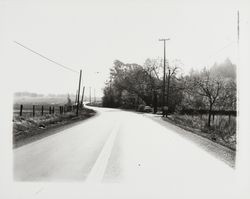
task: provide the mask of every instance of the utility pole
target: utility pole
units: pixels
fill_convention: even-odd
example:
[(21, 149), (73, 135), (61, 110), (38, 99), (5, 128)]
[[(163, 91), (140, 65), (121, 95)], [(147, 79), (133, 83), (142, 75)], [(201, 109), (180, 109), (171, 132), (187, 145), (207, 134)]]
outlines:
[(94, 90), (94, 103), (96, 103), (96, 98), (95, 87)]
[[(167, 84), (167, 96), (166, 103), (168, 108), (169, 106), (169, 98), (170, 92), (169, 94), (170, 84), (170, 80), (171, 76), (170, 78), (171, 73), (170, 75), (171, 72), (169, 67), (168, 66), (168, 71)], [(166, 115), (167, 117), (167, 112)]]
[[(240, 64), (240, 42), (239, 44), (240, 40), (240, 22), (239, 9), (237, 12), (237, 65), (239, 68)], [(238, 75), (236, 77), (237, 79), (236, 80), (238, 79)]]
[(89, 101), (91, 104), (91, 87), (89, 87)]
[(239, 17), (239, 9), (237, 12), (237, 37), (238, 49), (239, 47), (239, 36), (240, 32), (239, 21), (240, 20)]
[(81, 80), (82, 74), (82, 70), (80, 70), (79, 84), (78, 89), (77, 102), (77, 109), (76, 114), (78, 117), (79, 111), (79, 102), (80, 94)]
[(170, 40), (169, 38), (167, 39), (159, 39), (159, 41), (163, 41), (164, 43), (164, 61), (163, 76), (163, 81), (162, 96), (162, 114), (164, 118), (165, 112), (167, 110), (163, 110), (165, 109), (165, 90), (166, 74), (166, 41)]
[(81, 100), (81, 104), (83, 107), (83, 102), (84, 96), (85, 86), (83, 86), (82, 96)]
[(76, 90), (75, 101), (75, 105), (77, 102), (77, 100), (78, 90)]

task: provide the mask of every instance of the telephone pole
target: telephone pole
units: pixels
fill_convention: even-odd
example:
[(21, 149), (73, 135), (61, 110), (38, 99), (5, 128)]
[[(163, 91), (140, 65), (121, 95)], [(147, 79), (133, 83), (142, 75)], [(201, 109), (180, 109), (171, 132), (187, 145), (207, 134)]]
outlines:
[(77, 100), (78, 90), (76, 90), (75, 101), (75, 105), (77, 102)]
[(240, 32), (239, 21), (240, 20), (239, 17), (239, 9), (237, 12), (237, 43), (239, 48), (239, 36)]
[(83, 102), (84, 96), (85, 86), (83, 86), (82, 96), (81, 101), (81, 106), (83, 106)]
[(94, 87), (94, 103), (96, 103), (96, 96), (95, 92), (96, 92)]
[(91, 105), (91, 87), (89, 87), (89, 101)]
[(77, 109), (76, 114), (78, 117), (79, 111), (79, 101), (80, 95), (80, 91), (81, 87), (80, 89), (81, 85), (81, 80), (82, 74), (82, 70), (80, 70), (79, 84), (78, 90), (77, 101)]
[(163, 74), (163, 81), (162, 96), (162, 114), (164, 118), (165, 112), (167, 110), (163, 110), (165, 109), (164, 105), (165, 107), (165, 90), (166, 74), (166, 41), (171, 40), (168, 38), (166, 39), (159, 39), (159, 41), (163, 41), (164, 43), (164, 61), (163, 65), (164, 63)]

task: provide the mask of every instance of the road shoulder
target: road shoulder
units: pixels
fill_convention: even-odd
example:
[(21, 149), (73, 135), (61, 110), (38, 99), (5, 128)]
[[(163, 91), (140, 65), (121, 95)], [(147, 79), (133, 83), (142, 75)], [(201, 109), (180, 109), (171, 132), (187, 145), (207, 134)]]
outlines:
[(41, 129), (39, 128), (31, 129), (29, 133), (29, 136), (25, 136), (19, 139), (14, 140), (14, 135), (13, 138), (13, 149), (18, 148), (22, 146), (36, 141), (44, 138), (51, 135), (55, 134), (72, 127), (77, 125), (93, 117), (93, 116), (97, 116), (98, 114), (97, 112), (93, 112), (93, 113), (83, 117), (76, 117), (69, 120), (64, 120), (60, 122), (48, 125), (46, 128)]
[(182, 137), (189, 140), (218, 159), (222, 160), (224, 162), (228, 165), (233, 168), (235, 167), (235, 163), (236, 153), (234, 150), (228, 148), (196, 134), (192, 132), (188, 131), (165, 120), (159, 115), (147, 114), (143, 114), (143, 116), (147, 117), (153, 120), (163, 126), (169, 128)]

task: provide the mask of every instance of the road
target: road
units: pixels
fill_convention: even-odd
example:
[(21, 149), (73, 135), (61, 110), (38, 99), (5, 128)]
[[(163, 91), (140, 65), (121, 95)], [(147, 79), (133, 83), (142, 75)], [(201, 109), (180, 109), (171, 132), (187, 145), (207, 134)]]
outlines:
[[(131, 112), (111, 109), (94, 108), (98, 111), (97, 115), (70, 128), (63, 130), (59, 133), (51, 135), (35, 142), (30, 143), (14, 150), (14, 178), (18, 181), (41, 181), (64, 182), (83, 181), (89, 183), (103, 183), (146, 184), (163, 185), (171, 192), (179, 193), (181, 189), (183, 193), (192, 192), (196, 187), (201, 194), (208, 193), (222, 193), (231, 195), (233, 197), (232, 191), (235, 186), (235, 170), (208, 152), (198, 145), (178, 133), (172, 128), (163, 125), (144, 114), (140, 114)], [(204, 140), (198, 136), (194, 135), (199, 140), (201, 145)]]

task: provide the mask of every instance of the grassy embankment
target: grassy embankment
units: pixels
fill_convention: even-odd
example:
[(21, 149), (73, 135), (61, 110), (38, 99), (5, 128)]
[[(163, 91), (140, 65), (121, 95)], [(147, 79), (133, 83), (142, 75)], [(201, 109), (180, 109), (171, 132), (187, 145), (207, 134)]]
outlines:
[(38, 116), (32, 117), (28, 115), (22, 116), (13, 115), (13, 141), (14, 147), (19, 145), (18, 141), (19, 142), (23, 142), (22, 141), (36, 135), (41, 134), (45, 134), (48, 130), (55, 129), (59, 127), (74, 123), (88, 118), (94, 115), (95, 113), (93, 110), (84, 108), (80, 112), (78, 116), (77, 117), (75, 112), (69, 112), (62, 114), (47, 114), (42, 116)]
[(166, 120), (167, 120), (186, 130), (190, 131), (199, 135), (207, 138), (217, 143), (227, 147), (233, 150), (236, 150), (236, 117), (231, 116), (230, 121), (228, 116), (215, 116), (213, 120), (211, 122), (211, 127), (207, 127), (207, 119), (208, 121), (207, 115), (202, 115), (204, 116), (198, 115), (186, 115), (174, 114), (169, 116)]
[[(67, 102), (67, 96), (45, 96), (41, 97), (19, 96), (14, 96), (13, 113), (13, 146), (17, 147), (26, 143), (29, 143), (30, 140), (35, 140), (39, 137), (41, 138), (50, 134), (61, 129), (72, 126), (70, 124), (86, 119), (94, 115), (95, 111), (85, 108), (80, 109), (78, 117), (76, 114), (76, 110), (66, 112), (65, 110), (60, 114), (59, 110), (59, 106), (64, 106)], [(23, 109), (22, 116), (20, 116), (20, 107), (21, 103), (23, 105)], [(32, 106), (35, 105), (35, 115), (33, 118), (32, 111)], [(49, 113), (49, 107), (54, 107), (54, 112)], [(42, 115), (41, 108), (42, 104), (44, 107), (44, 111)]]

